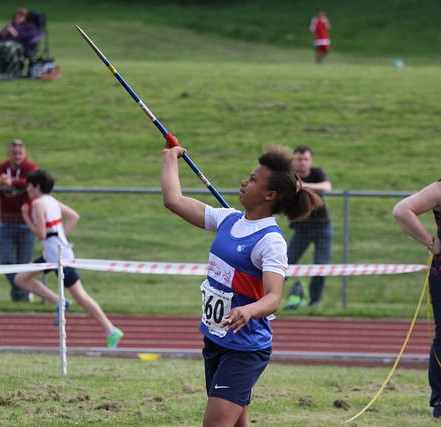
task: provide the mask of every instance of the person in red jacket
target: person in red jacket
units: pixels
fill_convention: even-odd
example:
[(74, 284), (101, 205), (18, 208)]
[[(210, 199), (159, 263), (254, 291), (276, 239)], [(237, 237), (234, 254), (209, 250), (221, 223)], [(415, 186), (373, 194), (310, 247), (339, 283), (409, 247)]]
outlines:
[[(30, 201), (26, 190), (27, 186), (26, 176), (30, 172), (37, 169), (36, 165), (26, 158), (26, 147), (24, 142), (18, 139), (14, 139), (9, 145), (7, 153), (8, 159), (4, 162), (0, 164), (0, 260), (1, 264), (19, 264), (31, 262), (34, 249), (35, 236), (24, 221), (21, 212), (21, 206)], [(17, 287), (14, 282), (15, 273), (11, 273), (6, 275), (11, 287), (11, 301), (31, 301), (30, 293)]]
[(320, 64), (329, 52), (331, 48), (331, 42), (329, 36), (329, 30), (331, 29), (331, 25), (326, 15), (324, 10), (319, 9), (316, 16), (313, 17), (310, 24), (310, 30), (314, 35), (314, 41), (316, 56), (316, 62)]

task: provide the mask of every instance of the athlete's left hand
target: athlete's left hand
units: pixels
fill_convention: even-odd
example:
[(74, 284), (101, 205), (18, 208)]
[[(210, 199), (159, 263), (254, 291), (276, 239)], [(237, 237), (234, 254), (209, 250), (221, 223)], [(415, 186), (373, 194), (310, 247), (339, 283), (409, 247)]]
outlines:
[(236, 333), (246, 325), (249, 321), (251, 317), (251, 310), (246, 306), (239, 306), (241, 307), (236, 307), (231, 310), (225, 317), (226, 321), (220, 325), (228, 331), (231, 330)]

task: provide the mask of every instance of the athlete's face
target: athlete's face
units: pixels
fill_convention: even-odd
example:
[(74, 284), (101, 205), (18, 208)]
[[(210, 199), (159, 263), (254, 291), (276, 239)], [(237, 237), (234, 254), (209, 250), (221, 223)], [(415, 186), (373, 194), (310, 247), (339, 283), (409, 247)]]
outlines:
[(28, 195), (30, 199), (33, 199), (37, 197), (38, 195), (38, 185), (37, 187), (32, 184), (33, 183), (28, 183), (27, 190)]
[(241, 181), (239, 199), (242, 205), (247, 208), (261, 204), (263, 202), (275, 192), (268, 188), (268, 181), (272, 173), (270, 169), (265, 166), (257, 166), (251, 173), (249, 177)]

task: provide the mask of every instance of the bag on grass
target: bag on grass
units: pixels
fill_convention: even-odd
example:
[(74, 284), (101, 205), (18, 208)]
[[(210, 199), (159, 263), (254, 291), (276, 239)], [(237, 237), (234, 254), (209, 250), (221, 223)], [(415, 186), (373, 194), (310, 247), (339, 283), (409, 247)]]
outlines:
[(6, 41), (4, 42), (0, 42), (0, 79), (10, 79), (15, 78), (22, 77), (25, 57), (24, 52), (23, 46), (19, 43), (15, 41)]
[(30, 65), (29, 76), (35, 78), (39, 78), (47, 80), (53, 80), (59, 77), (59, 66), (57, 66), (52, 58), (37, 58), (32, 61)]

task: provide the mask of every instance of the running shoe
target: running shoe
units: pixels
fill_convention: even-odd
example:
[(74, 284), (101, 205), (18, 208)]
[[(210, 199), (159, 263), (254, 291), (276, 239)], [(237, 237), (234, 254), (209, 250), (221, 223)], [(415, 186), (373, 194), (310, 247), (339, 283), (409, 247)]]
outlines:
[(284, 306), (284, 310), (295, 310), (301, 307), (308, 305), (308, 300), (309, 298), (307, 286), (301, 281), (296, 281), (290, 289), (286, 305)]
[(123, 332), (118, 328), (115, 327), (107, 337), (107, 347), (111, 349), (114, 348), (116, 348), (119, 342), (123, 336)]

